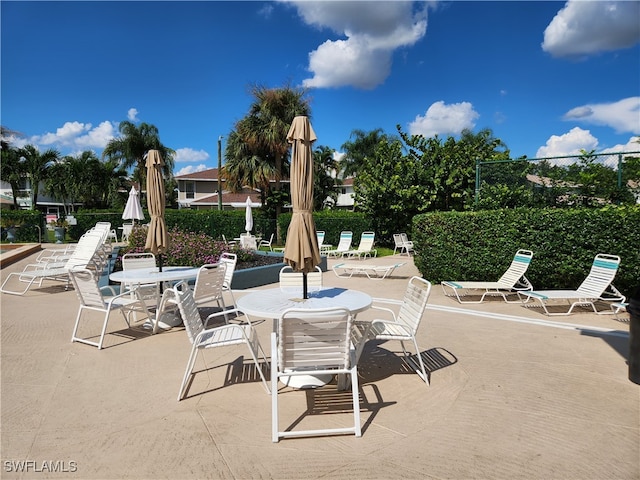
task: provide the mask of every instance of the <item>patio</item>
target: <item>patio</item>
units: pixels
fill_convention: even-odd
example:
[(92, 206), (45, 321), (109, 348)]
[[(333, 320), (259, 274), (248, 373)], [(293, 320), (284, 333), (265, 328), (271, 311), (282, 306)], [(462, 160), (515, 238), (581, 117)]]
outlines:
[[(216, 478), (243, 479), (261, 478), (454, 479), (637, 479), (640, 475), (640, 387), (627, 379), (628, 323), (586, 312), (550, 319), (538, 311), (495, 300), (466, 307), (443, 295), (440, 286), (434, 286), (418, 340), (432, 377), (428, 387), (401, 360), (398, 343), (368, 344), (359, 363), (363, 437), (339, 436), (271, 441), (271, 401), (257, 378), (253, 378), (242, 365), (245, 348), (220, 348), (206, 353), (208, 370), (197, 375), (183, 402), (175, 401), (191, 346), (182, 327), (151, 336), (113, 317), (103, 351), (70, 340), (78, 304), (75, 294), (57, 285), (28, 292), (24, 297), (2, 295), (1, 376), (2, 399), (1, 416), (2, 478), (167, 479)], [(386, 279), (338, 278), (330, 268), (341, 260), (330, 259), (323, 279), (325, 286), (356, 288), (376, 297), (401, 298), (410, 275), (418, 274), (410, 258), (395, 256), (361, 261), (376, 264), (407, 262)], [(350, 420), (350, 414), (326, 413), (326, 395), (336, 391), (329, 386), (315, 391), (281, 394), (281, 427), (296, 421), (327, 424)], [(257, 325), (262, 345), (269, 355), (270, 319)], [(2, 269), (2, 275), (22, 269), (29, 257)]]

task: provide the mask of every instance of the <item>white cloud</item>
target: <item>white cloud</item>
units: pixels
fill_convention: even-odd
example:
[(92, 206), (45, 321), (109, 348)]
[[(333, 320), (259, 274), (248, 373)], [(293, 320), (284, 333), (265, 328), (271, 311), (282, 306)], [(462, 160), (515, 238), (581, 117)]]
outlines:
[[(612, 147), (603, 150), (602, 153), (609, 153), (632, 152), (640, 152), (640, 136), (630, 137), (630, 138), (626, 144), (619, 144)], [(607, 156), (605, 159), (604, 164), (612, 168), (617, 169), (618, 157), (614, 155), (615, 156)]]
[(582, 149), (588, 151), (597, 149), (598, 145), (598, 140), (591, 134), (589, 130), (584, 130), (578, 127), (575, 127), (568, 132), (562, 135), (552, 135), (547, 141), (545, 146), (539, 148), (536, 154), (536, 158), (554, 157), (558, 156), (579, 155)]
[(199, 164), (201, 165), (194, 166), (190, 165), (183, 168), (174, 173), (174, 176), (178, 176), (197, 172), (203, 171), (208, 169), (211, 168), (203, 164)]
[(431, 137), (437, 134), (444, 135), (453, 135), (461, 133), (465, 129), (474, 129), (475, 121), (480, 116), (473, 108), (472, 104), (468, 102), (464, 102), (446, 105), (442, 100), (434, 103), (429, 107), (424, 116), (418, 115), (414, 121), (409, 123), (409, 133), (413, 135), (422, 135), (425, 137)]
[(139, 112), (138, 111), (136, 108), (130, 108), (127, 113), (127, 117), (129, 121), (134, 122), (138, 121), (138, 120), (137, 116)]
[(611, 103), (589, 104), (573, 108), (564, 115), (563, 119), (574, 121), (576, 120), (592, 124), (608, 126), (614, 128), (617, 133), (627, 133), (640, 134), (640, 97), (631, 97)]
[(303, 81), (304, 87), (331, 87), (352, 86), (364, 89), (371, 89), (382, 83), (390, 75), (393, 53), (396, 49), (413, 45), (425, 35), (427, 24), (425, 3), (414, 10), (413, 2), (358, 2), (295, 1), (287, 3), (293, 4), (305, 23), (321, 28), (328, 28), (340, 35), (344, 35), (347, 39), (327, 40), (314, 51), (309, 53), (309, 70), (314, 76)]
[(542, 44), (542, 49), (557, 57), (575, 56), (592, 54), (605, 51), (611, 51), (633, 46), (640, 41), (640, 2), (634, 1), (587, 1), (569, 0), (565, 5), (556, 15), (544, 31), (544, 40)]
[(174, 159), (176, 163), (191, 163), (207, 161), (210, 157), (206, 151), (202, 150), (194, 150), (190, 148), (181, 148), (176, 150), (176, 153)]
[(67, 122), (54, 133), (48, 132), (42, 135), (36, 135), (29, 138), (25, 143), (33, 144), (50, 148), (79, 150), (96, 149), (103, 149), (109, 141), (115, 137), (117, 130), (116, 125), (108, 121), (101, 122), (97, 127), (93, 128), (91, 123), (72, 122)]

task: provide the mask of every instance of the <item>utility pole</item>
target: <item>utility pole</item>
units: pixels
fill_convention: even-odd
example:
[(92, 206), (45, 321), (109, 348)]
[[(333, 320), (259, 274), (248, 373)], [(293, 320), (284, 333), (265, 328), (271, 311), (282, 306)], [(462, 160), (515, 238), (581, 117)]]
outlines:
[(218, 136), (218, 170), (217, 174), (218, 192), (218, 210), (221, 211), (222, 209), (222, 192), (221, 171), (221, 166), (222, 168), (221, 162), (222, 156), (221, 151), (221, 145), (223, 136)]

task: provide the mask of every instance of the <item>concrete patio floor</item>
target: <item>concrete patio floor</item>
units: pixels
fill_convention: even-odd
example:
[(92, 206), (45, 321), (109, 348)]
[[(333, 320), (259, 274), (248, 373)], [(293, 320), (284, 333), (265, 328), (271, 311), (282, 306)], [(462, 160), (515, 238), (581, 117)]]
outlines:
[[(368, 343), (359, 364), (363, 437), (343, 436), (291, 439), (271, 443), (271, 403), (242, 347), (214, 349), (198, 359), (196, 367), (199, 371), (183, 401), (176, 400), (190, 348), (184, 329), (178, 327), (153, 336), (141, 329), (128, 329), (120, 316), (112, 316), (103, 350), (69, 341), (78, 306), (75, 293), (54, 285), (32, 290), (23, 297), (1, 294), (1, 478), (164, 479), (340, 479), (640, 479), (640, 387), (627, 379), (628, 324), (611, 316), (578, 312), (566, 317), (546, 317), (537, 310), (498, 301), (463, 306), (443, 295), (440, 285), (435, 285), (419, 333), (419, 344), (430, 371), (431, 385), (427, 385), (401, 361), (398, 342)], [(348, 391), (345, 398), (346, 414), (336, 405), (335, 384), (315, 390), (281, 390), (281, 427), (345, 426), (352, 422)], [(324, 285), (359, 289), (375, 297), (401, 298), (410, 276), (418, 273), (410, 258), (397, 256), (363, 260), (372, 264), (407, 263), (381, 282), (362, 277), (339, 278), (330, 270), (323, 275)], [(261, 343), (269, 355), (270, 319), (257, 325)], [(1, 270), (3, 279), (9, 271), (20, 271), (33, 255)], [(371, 318), (371, 309), (358, 318)]]

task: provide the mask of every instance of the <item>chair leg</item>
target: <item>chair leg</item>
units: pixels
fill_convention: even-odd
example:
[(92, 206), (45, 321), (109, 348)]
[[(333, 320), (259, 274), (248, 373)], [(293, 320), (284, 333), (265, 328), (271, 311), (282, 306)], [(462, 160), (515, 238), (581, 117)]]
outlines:
[(416, 355), (418, 358), (419, 364), (419, 368), (415, 361), (410, 358), (410, 354), (406, 349), (403, 341), (400, 342), (402, 346), (403, 350), (408, 362), (413, 364), (414, 370), (423, 381), (429, 386), (429, 380), (422, 360), (420, 351), (416, 340), (413, 338), (412, 340), (414, 344), (416, 351)]
[(185, 392), (185, 388), (194, 366), (197, 355), (198, 350), (196, 346), (194, 345), (191, 350), (184, 376), (180, 388), (178, 397), (178, 401), (181, 401), (183, 397)]
[(272, 331), (271, 338), (271, 350), (272, 354), (271, 363), (271, 385), (272, 407), (272, 442), (276, 443), (279, 442), (279, 434), (278, 403), (278, 371), (277, 366), (278, 358), (276, 340), (276, 333)]
[(106, 332), (110, 312), (108, 309), (105, 313), (103, 325), (98, 345), (98, 349), (102, 349), (103, 342)]
[(354, 414), (354, 429), (356, 437), (361, 437), (360, 406), (359, 403), (359, 384), (357, 368), (357, 364), (353, 363), (350, 373), (352, 393), (353, 404)]

